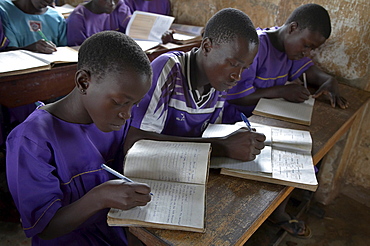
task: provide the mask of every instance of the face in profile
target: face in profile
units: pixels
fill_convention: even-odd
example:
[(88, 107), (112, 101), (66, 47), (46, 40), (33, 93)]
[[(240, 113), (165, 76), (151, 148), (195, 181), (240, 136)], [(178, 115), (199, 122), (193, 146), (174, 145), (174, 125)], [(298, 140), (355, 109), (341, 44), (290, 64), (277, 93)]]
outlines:
[(120, 0), (95, 0), (96, 5), (97, 5), (102, 13), (104, 13), (109, 14), (113, 12), (117, 5), (119, 1)]
[(284, 42), (284, 46), (285, 52), (290, 60), (297, 60), (301, 59), (310, 55), (311, 51), (317, 48), (327, 40), (318, 32), (312, 31), (306, 28), (302, 30), (298, 28), (296, 28), (290, 32)]
[(140, 74), (129, 69), (126, 69), (129, 71), (112, 73), (108, 73), (100, 79), (95, 76), (91, 76), (91, 81), (86, 91), (86, 95), (83, 96), (83, 102), (90, 117), (97, 127), (104, 132), (116, 131), (120, 130), (125, 123), (131, 116), (131, 108), (135, 105), (142, 99), (149, 89), (151, 84), (151, 80), (150, 76)]
[(221, 91), (225, 91), (230, 89), (237, 84), (240, 79), (242, 71), (247, 68), (252, 64), (253, 60), (257, 53), (258, 49), (258, 45), (250, 42), (242, 38), (236, 38), (228, 43), (224, 43), (213, 45), (211, 49), (207, 55), (206, 64), (204, 64), (204, 69), (207, 77), (210, 83), (216, 90)]

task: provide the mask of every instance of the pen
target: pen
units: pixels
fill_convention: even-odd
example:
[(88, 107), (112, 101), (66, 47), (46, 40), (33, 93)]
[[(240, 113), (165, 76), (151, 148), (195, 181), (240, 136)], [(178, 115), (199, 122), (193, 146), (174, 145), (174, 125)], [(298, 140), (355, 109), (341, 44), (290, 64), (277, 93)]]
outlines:
[[(134, 183), (134, 181), (130, 179), (118, 172), (112, 169), (106, 165), (105, 164), (101, 164), (101, 168), (105, 170), (119, 178), (126, 181), (127, 182)], [(153, 193), (150, 193), (150, 195), (153, 195)]]
[(245, 123), (249, 131), (251, 131), (251, 127), (250, 123), (247, 118), (242, 112), (241, 114), (240, 114), (242, 119)]
[(51, 41), (47, 39), (47, 38), (44, 34), (39, 28), (37, 31), (37, 32), (41, 37), (43, 39), (48, 43), (53, 46), (55, 46)]
[(304, 87), (307, 88), (306, 74), (304, 73), (303, 72), (303, 77)]
[(37, 32), (41, 37), (43, 39), (47, 42), (50, 42), (39, 28), (37, 31)]

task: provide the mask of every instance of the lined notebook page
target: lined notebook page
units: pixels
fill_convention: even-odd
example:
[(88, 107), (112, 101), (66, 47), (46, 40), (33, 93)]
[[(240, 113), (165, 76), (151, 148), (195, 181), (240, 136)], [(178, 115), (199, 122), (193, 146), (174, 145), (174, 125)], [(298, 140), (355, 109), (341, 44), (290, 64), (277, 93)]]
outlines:
[(127, 153), (124, 166), (124, 174), (133, 179), (138, 178), (168, 181), (192, 183), (205, 184), (206, 181), (210, 150), (210, 143), (175, 142), (142, 140), (141, 140), (134, 144), (132, 148)]
[(253, 112), (253, 114), (274, 118), (300, 124), (309, 125), (311, 124), (311, 120), (314, 102), (316, 101), (311, 95), (309, 99), (302, 103), (295, 103), (287, 101), (281, 98), (270, 99), (262, 98), (259, 101)]

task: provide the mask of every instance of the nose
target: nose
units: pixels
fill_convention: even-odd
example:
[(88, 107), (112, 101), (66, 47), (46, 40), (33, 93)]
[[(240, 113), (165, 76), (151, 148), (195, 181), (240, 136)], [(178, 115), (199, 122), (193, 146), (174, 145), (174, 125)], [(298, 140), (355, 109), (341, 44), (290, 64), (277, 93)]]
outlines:
[(241, 69), (235, 72), (231, 73), (230, 77), (235, 81), (238, 82), (236, 81), (240, 81), (241, 77), (241, 74), (243, 70), (244, 69)]
[(128, 120), (131, 116), (131, 108), (128, 110), (126, 110), (118, 113), (119, 118), (126, 120)]
[(311, 48), (307, 48), (309, 47), (305, 48), (304, 49), (302, 53), (304, 57), (306, 57), (310, 56), (311, 52), (313, 49)]

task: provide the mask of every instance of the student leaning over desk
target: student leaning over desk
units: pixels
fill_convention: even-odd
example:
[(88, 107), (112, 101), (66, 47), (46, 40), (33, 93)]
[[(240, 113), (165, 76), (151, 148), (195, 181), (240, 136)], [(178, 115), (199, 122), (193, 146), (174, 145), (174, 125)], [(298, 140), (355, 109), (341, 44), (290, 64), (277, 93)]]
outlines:
[(70, 94), (60, 100), (37, 109), (8, 135), (6, 160), (8, 185), (21, 217), (22, 225), (27, 237), (32, 237), (32, 245), (89, 246), (114, 245), (127, 245), (127, 239), (123, 227), (109, 227), (106, 221), (109, 208), (116, 208), (125, 210), (138, 206), (145, 206), (150, 200), (150, 187), (140, 183), (128, 183), (122, 180), (109, 180), (115, 178), (100, 167), (103, 162), (117, 171), (122, 172), (124, 138), (126, 134), (132, 106), (139, 102), (151, 86), (151, 68), (147, 56), (135, 42), (124, 34), (112, 30), (93, 35), (82, 44), (79, 51), (78, 66), (74, 82), (76, 86)]
[(240, 78), (241, 72), (251, 64), (258, 49), (258, 38), (253, 24), (247, 15), (238, 10), (229, 8), (221, 10), (212, 17), (206, 25), (203, 39), (200, 47), (186, 53), (182, 52), (170, 52), (157, 57), (151, 64), (153, 71), (153, 80), (152, 87), (139, 104), (133, 110), (132, 122), (125, 145), (125, 149), (129, 148), (134, 142), (142, 138), (159, 140), (176, 141), (210, 142), (212, 146), (212, 155), (225, 156), (242, 160), (252, 160), (259, 154), (264, 145), (265, 135), (242, 129), (224, 138), (201, 139), (202, 133), (209, 123), (216, 123), (221, 118), (225, 99), (226, 91), (234, 86)]
[[(3, 24), (5, 35), (10, 41), (7, 50), (22, 49), (44, 53), (51, 53), (56, 51), (56, 46), (63, 46), (67, 45), (66, 30), (66, 25), (65, 20), (62, 15), (52, 8), (53, 4), (53, 0), (17, 0), (13, 1), (9, 0), (0, 0), (0, 14)], [(41, 36), (38, 30), (42, 32), (47, 39)]]
[[(328, 13), (322, 6), (315, 4), (306, 4), (299, 7), (291, 13), (283, 26), (279, 27), (267, 28), (263, 30), (258, 29), (258, 33), (260, 44), (258, 52), (250, 68), (242, 73), (242, 77), (236, 86), (228, 91), (227, 100), (222, 121), (225, 123), (234, 123), (240, 120), (240, 112), (250, 116), (255, 106), (260, 98), (278, 98), (282, 97), (286, 100), (294, 102), (302, 102), (308, 98), (310, 94), (308, 90), (301, 83), (303, 73), (307, 74), (307, 81), (313, 85), (320, 87), (312, 97), (318, 97), (323, 94), (328, 95), (333, 107), (337, 105), (344, 109), (348, 107), (347, 100), (340, 96), (338, 89), (338, 83), (335, 78), (325, 73), (315, 66), (310, 58), (309, 58), (311, 51), (317, 48), (321, 45), (329, 38), (331, 31), (330, 17)], [(285, 210), (288, 199), (285, 199), (283, 203), (273, 212), (269, 219), (294, 236), (302, 238), (309, 238), (311, 235), (311, 230), (304, 222), (291, 217)], [(291, 81), (295, 83), (286, 83)]]
[[(288, 18), (283, 26), (263, 29), (258, 29), (258, 33), (260, 42), (260, 48), (253, 63), (249, 69), (243, 72), (241, 81), (235, 87), (228, 91), (227, 101), (223, 121), (225, 123), (231, 123), (240, 120), (240, 111), (249, 116), (260, 98), (278, 98), (282, 97), (286, 100), (294, 102), (302, 102), (308, 98), (310, 94), (308, 90), (302, 84), (304, 72), (307, 76), (307, 82), (312, 85), (320, 87), (312, 97), (318, 97), (323, 94), (328, 95), (332, 106), (338, 106), (344, 109), (348, 107), (348, 103), (344, 98), (340, 96), (337, 79), (325, 73), (318, 68), (309, 57), (311, 52), (323, 44), (329, 37), (331, 33), (331, 25), (329, 13), (322, 6), (315, 4), (305, 4), (294, 10)], [(286, 83), (291, 81), (295, 83)]]
[(67, 37), (69, 46), (74, 46), (81, 45), (85, 39), (96, 33), (107, 30), (113, 30), (125, 33), (128, 22), (131, 15), (131, 12), (129, 8), (123, 0), (113, 0), (109, 1), (91, 0), (86, 2), (79, 4), (69, 16), (67, 20)]

